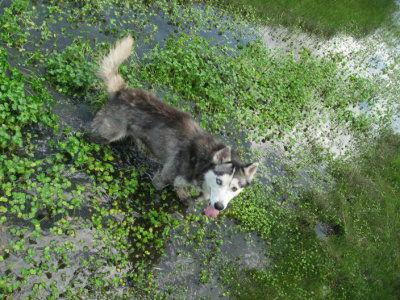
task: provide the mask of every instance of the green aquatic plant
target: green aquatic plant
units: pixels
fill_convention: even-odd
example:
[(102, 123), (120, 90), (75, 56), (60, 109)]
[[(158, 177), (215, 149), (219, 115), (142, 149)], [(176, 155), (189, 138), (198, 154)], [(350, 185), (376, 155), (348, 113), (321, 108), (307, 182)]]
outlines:
[[(369, 81), (355, 76), (343, 79), (337, 61), (325, 59), (317, 59), (306, 49), (301, 52), (299, 60), (290, 55), (281, 57), (274, 54), (257, 41), (250, 42), (239, 50), (225, 45), (213, 45), (211, 41), (200, 37), (181, 34), (178, 38), (174, 37), (168, 40), (164, 48), (156, 47), (147, 55), (141, 68), (140, 78), (154, 86), (166, 86), (195, 105), (183, 104), (183, 108), (197, 114), (201, 112), (202, 117), (201, 124), (206, 128), (219, 133), (226, 132), (226, 124), (243, 129), (248, 133), (255, 132), (252, 139), (264, 139), (271, 128), (279, 128), (275, 135), (292, 129), (316, 103), (335, 110), (333, 117), (343, 121), (353, 123), (356, 128), (368, 128), (366, 120), (357, 117), (349, 110), (349, 106), (364, 102), (371, 103), (374, 99), (374, 89)], [(340, 56), (334, 59), (340, 61)]]
[(390, 17), (395, 8), (395, 2), (388, 0), (375, 0), (366, 2), (361, 0), (356, 0), (346, 1), (342, 0), (333, 2), (329, 1), (295, 1), (285, 0), (272, 1), (266, 0), (226, 1), (202, 0), (201, 2), (217, 4), (223, 7), (228, 7), (242, 15), (248, 15), (250, 10), (260, 19), (265, 22), (287, 26), (297, 26), (309, 32), (325, 36), (330, 36), (342, 32), (348, 33), (359, 37), (364, 36), (376, 29), (385, 22), (390, 22)]
[(88, 43), (79, 39), (74, 41), (71, 45), (67, 46), (62, 52), (54, 51), (52, 53), (46, 60), (46, 68), (47, 78), (55, 87), (58, 91), (73, 97), (81, 97), (88, 94), (89, 91), (94, 89), (94, 84), (97, 78), (95, 72), (97, 65), (89, 60), (88, 54), (92, 54), (90, 46)]
[[(270, 246), (269, 254), (273, 261), (267, 271), (248, 271), (245, 277), (231, 266), (225, 270), (228, 284), (232, 289), (237, 299), (248, 299), (262, 297), (266, 299), (280, 298), (291, 299), (307, 298), (312, 299), (374, 299), (378, 298), (395, 299), (398, 291), (397, 281), (398, 277), (397, 269), (400, 263), (396, 250), (400, 241), (397, 234), (400, 226), (398, 215), (399, 207), (398, 198), (400, 185), (399, 176), (399, 136), (388, 135), (380, 140), (379, 145), (366, 154), (358, 161), (349, 164), (345, 162), (331, 169), (338, 182), (331, 192), (305, 192), (298, 196), (287, 198), (284, 203), (271, 201), (267, 203), (260, 201), (264, 194), (260, 189), (246, 197), (237, 199), (243, 204), (231, 208), (230, 214), (241, 222), (248, 230), (257, 230), (267, 241)], [(316, 229), (322, 225), (325, 231), (324, 236), (317, 238)], [(275, 194), (270, 194), (272, 200)]]
[[(139, 175), (135, 169), (118, 170), (115, 156), (110, 149), (86, 142), (82, 133), (73, 134), (70, 128), (59, 129), (58, 119), (51, 109), (53, 101), (44, 84), (44, 80), (32, 75), (24, 74), (16, 68), (9, 65), (7, 61), (7, 52), (1, 47), (0, 64), (2, 70), (1, 115), (3, 123), (1, 130), (4, 143), (1, 149), (0, 180), (1, 187), (0, 200), (0, 222), (10, 235), (10, 240), (1, 249), (0, 262), (8, 266), (0, 281), (0, 294), (5, 297), (17, 293), (34, 278), (52, 277), (52, 273), (73, 266), (68, 256), (75, 251), (70, 242), (50, 244), (43, 248), (31, 247), (39, 243), (43, 236), (51, 234), (55, 239), (69, 237), (73, 240), (82, 228), (94, 228), (97, 233), (93, 238), (102, 250), (102, 255), (86, 265), (94, 271), (104, 265), (97, 262), (104, 260), (109, 261), (121, 273), (111, 279), (104, 276), (101, 271), (92, 284), (103, 287), (106, 294), (111, 285), (125, 285), (132, 280), (143, 286), (143, 290), (147, 290), (152, 283), (142, 284), (146, 272), (144, 266), (163, 250), (165, 240), (171, 227), (177, 225), (170, 217), (170, 204), (166, 203), (157, 208), (155, 203), (149, 203), (147, 191), (152, 190), (144, 180), (139, 180)], [(40, 295), (45, 289), (50, 297), (60, 297), (60, 292), (55, 281), (34, 285), (31, 296)], [(47, 154), (42, 158), (36, 158), (37, 154), (43, 156), (37, 149), (44, 137), (46, 132), (49, 137)], [(10, 255), (23, 259), (28, 267), (16, 268), (7, 262)], [(87, 174), (87, 179), (93, 183), (76, 183), (70, 176), (82, 172)], [(132, 260), (139, 271), (131, 275), (121, 271), (132, 265)], [(79, 211), (85, 211), (90, 206), (90, 212), (87, 218), (80, 217)], [(122, 222), (115, 221), (112, 215), (119, 215), (123, 218)], [(66, 295), (74, 296), (77, 290), (67, 290)], [(71, 93), (79, 94), (80, 89), (72, 89)], [(110, 203), (105, 204), (101, 199), (108, 198)], [(58, 265), (54, 264), (54, 260), (63, 260)], [(139, 213), (146, 217), (133, 217)], [(141, 202), (150, 204), (143, 207)], [(119, 253), (112, 255), (116, 248)], [(79, 82), (71, 82), (79, 87)]]

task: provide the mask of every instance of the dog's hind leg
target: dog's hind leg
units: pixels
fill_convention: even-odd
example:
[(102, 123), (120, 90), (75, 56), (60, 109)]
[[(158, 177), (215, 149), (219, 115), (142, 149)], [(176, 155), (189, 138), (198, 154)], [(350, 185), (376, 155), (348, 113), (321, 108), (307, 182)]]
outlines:
[(160, 191), (168, 185), (168, 183), (163, 180), (162, 171), (161, 169), (161, 171), (157, 171), (157, 172), (152, 179), (152, 183), (156, 190)]

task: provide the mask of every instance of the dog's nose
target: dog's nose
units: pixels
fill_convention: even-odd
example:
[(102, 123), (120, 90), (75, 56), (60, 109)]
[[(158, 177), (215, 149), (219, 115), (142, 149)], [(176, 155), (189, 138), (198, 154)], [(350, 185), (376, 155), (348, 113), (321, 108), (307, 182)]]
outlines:
[(220, 211), (224, 209), (223, 203), (222, 205), (220, 202), (217, 202), (214, 204), (214, 208)]

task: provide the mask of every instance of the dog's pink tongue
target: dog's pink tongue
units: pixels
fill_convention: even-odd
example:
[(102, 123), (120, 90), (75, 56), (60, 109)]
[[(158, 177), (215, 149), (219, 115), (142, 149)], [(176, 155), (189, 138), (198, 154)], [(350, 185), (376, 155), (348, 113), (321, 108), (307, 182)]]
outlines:
[(215, 209), (214, 207), (210, 205), (210, 206), (207, 207), (204, 211), (205, 215), (209, 217), (213, 218), (217, 217), (220, 211)]

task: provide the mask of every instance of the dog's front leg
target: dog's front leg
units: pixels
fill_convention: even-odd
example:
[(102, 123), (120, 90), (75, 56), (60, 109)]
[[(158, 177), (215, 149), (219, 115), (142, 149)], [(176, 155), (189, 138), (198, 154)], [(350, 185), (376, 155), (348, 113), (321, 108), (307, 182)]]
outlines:
[(174, 160), (172, 159), (166, 163), (164, 164), (162, 169), (155, 174), (152, 180), (152, 183), (155, 188), (159, 191), (166, 187), (168, 185), (172, 183), (173, 183), (173, 179), (175, 178), (176, 170), (174, 167)]
[(200, 202), (204, 202), (209, 200), (210, 199), (210, 195), (204, 192), (202, 192), (195, 200), (195, 202), (199, 203)]
[(174, 188), (178, 196), (181, 201), (186, 201), (190, 199), (191, 198), (191, 194), (189, 192), (185, 187), (189, 184), (188, 183), (182, 176), (177, 176), (174, 180)]

